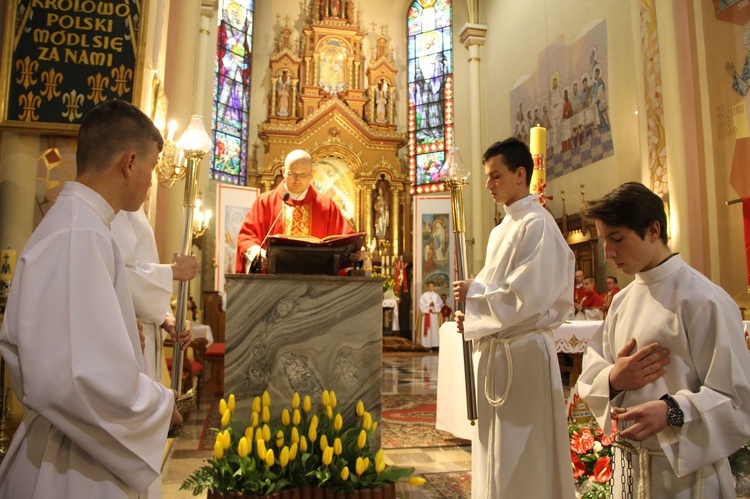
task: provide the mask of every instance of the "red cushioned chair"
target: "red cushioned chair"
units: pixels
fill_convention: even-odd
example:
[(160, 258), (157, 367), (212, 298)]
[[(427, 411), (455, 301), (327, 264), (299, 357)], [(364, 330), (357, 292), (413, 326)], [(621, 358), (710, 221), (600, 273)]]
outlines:
[(223, 395), (224, 391), (224, 369), (225, 347), (225, 343), (221, 342), (214, 342), (205, 350), (205, 359), (211, 366), (210, 377), (206, 384), (206, 393), (210, 398), (217, 394)]

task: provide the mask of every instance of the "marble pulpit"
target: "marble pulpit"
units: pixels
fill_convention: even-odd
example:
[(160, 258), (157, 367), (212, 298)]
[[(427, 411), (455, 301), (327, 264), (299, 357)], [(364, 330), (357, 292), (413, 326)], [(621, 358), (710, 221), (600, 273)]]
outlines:
[(274, 275), (248, 274), (244, 275), (227, 275), (227, 303), (225, 377), (225, 395), (233, 393), (237, 400), (237, 418), (249, 414), (252, 398), (268, 390), (272, 398), (272, 416), (276, 420), (283, 407), (289, 407), (293, 392), (310, 395), (317, 409), (323, 389), (334, 390), (345, 421), (353, 422), (356, 402), (361, 399), (375, 420), (380, 420), (381, 407), (382, 307), (382, 283), (379, 278), (306, 275)]

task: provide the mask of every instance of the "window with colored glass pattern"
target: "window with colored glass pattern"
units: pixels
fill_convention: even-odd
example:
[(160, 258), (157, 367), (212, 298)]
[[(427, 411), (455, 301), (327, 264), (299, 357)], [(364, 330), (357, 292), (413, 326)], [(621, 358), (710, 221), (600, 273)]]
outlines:
[(217, 47), (214, 84), (214, 107), (212, 123), (214, 150), (212, 151), (209, 178), (234, 185), (246, 185), (248, 153), (247, 148), (248, 141), (253, 20), (253, 0), (219, 0)]
[(451, 0), (415, 0), (409, 10), (407, 19), (408, 49), (408, 77), (409, 99), (408, 120), (409, 160), (412, 192), (421, 193), (444, 189), (438, 177), (448, 149), (453, 146), (454, 137), (453, 122), (453, 74), (452, 5)]

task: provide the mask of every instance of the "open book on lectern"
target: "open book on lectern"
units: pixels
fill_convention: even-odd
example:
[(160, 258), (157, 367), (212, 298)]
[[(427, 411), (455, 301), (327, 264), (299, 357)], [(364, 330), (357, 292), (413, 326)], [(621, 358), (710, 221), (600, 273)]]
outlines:
[(365, 232), (356, 232), (358, 233), (330, 235), (321, 239), (314, 236), (306, 235), (288, 235), (280, 234), (269, 236), (268, 241), (268, 246), (276, 245), (281, 246), (296, 247), (300, 246), (305, 247), (341, 247), (354, 244), (355, 250), (353, 251), (358, 251), (364, 245)]
[(310, 274), (337, 275), (340, 269), (351, 266), (353, 261), (352, 256), (358, 252), (364, 244), (366, 233), (360, 233), (331, 235), (321, 239), (313, 236), (303, 235), (275, 235), (268, 238), (267, 256), (268, 260), (268, 272), (272, 274), (281, 273)]

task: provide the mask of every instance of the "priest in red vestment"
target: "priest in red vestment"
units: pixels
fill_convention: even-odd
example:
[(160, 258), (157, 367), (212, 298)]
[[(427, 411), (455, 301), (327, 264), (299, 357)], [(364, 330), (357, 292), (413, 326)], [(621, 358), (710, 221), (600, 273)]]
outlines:
[[(349, 234), (354, 232), (336, 204), (332, 199), (318, 192), (311, 184), (313, 163), (310, 155), (302, 150), (294, 150), (288, 154), (285, 160), (284, 179), (276, 189), (261, 194), (248, 212), (238, 235), (235, 273), (246, 273), (259, 251), (265, 263), (266, 244), (264, 240), (267, 234), (306, 235), (322, 238), (330, 235)], [(288, 192), (289, 198), (284, 202), (284, 197)]]

